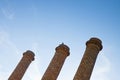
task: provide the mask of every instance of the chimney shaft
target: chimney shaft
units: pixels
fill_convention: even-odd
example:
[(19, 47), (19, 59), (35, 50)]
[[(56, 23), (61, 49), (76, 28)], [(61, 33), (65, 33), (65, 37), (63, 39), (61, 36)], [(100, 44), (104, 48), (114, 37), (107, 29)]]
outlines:
[(69, 49), (66, 45), (62, 44), (60, 45), (57, 47), (56, 46), (56, 50), (55, 54), (48, 67), (42, 78), (42, 80), (57, 80), (57, 78), (63, 65), (66, 58), (69, 54)]
[(30, 64), (34, 59), (34, 55), (35, 56), (33, 52), (28, 50), (28, 52), (27, 50), (24, 54), (23, 52), (23, 56), (21, 60), (13, 72), (10, 76), (8, 80), (21, 80), (25, 72)]
[(94, 67), (97, 56), (100, 50), (102, 50), (102, 44), (101, 40), (100, 40), (97, 38), (91, 38), (90, 40), (86, 42), (86, 49), (80, 64), (76, 73), (73, 80), (90, 80), (90, 79), (92, 72), (92, 71)]

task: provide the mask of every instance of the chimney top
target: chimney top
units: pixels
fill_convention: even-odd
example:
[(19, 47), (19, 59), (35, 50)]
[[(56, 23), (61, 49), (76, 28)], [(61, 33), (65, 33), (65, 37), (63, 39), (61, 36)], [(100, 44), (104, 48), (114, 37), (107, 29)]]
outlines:
[(98, 46), (101, 51), (103, 47), (102, 45), (102, 41), (98, 38), (94, 37), (93, 38), (89, 38), (91, 39), (87, 41), (86, 44), (86, 45), (90, 44), (94, 44)]
[(34, 57), (35, 55), (32, 51), (28, 50), (22, 54), (24, 55), (22, 56), (26, 56), (33, 60), (34, 60)]
[(56, 46), (56, 51), (63, 51), (67, 53), (68, 56), (70, 54), (69, 50), (70, 50), (68, 46), (63, 43), (61, 44), (57, 47)]

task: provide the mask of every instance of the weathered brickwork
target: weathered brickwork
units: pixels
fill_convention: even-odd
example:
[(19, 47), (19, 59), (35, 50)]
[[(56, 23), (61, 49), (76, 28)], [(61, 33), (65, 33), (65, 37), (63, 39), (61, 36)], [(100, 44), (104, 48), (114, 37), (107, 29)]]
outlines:
[(63, 65), (66, 58), (70, 53), (69, 54), (69, 49), (66, 45), (63, 44), (59, 45), (57, 48), (56, 46), (56, 50), (55, 54), (48, 67), (42, 78), (42, 80), (56, 80), (58, 76)]
[[(96, 61), (99, 51), (101, 51), (103, 47), (102, 48), (102, 43), (100, 39), (96, 38), (92, 38), (86, 42), (86, 49), (84, 53), (83, 57), (80, 64), (74, 77), (73, 80), (90, 80), (91, 75)], [(69, 48), (66, 44), (65, 46), (63, 43), (61, 44), (57, 47), (55, 49), (55, 53), (50, 63), (43, 76), (41, 80), (57, 80), (57, 78), (65, 61), (67, 57), (68, 56), (70, 55)], [(31, 51), (25, 51), (27, 52), (23, 53), (23, 56), (21, 60), (13, 72), (8, 79), (9, 80), (21, 80), (26, 71), (30, 64), (34, 59), (34, 55), (35, 56), (33, 52)]]
[(101, 40), (100, 40), (97, 38), (91, 38), (90, 40), (86, 42), (86, 49), (82, 59), (81, 64), (80, 64), (76, 73), (73, 80), (90, 80), (90, 77), (92, 73), (96, 59), (98, 54), (101, 49), (102, 51), (102, 44)]
[(25, 51), (27, 52), (23, 53), (23, 56), (21, 60), (11, 75), (8, 80), (21, 80), (25, 72), (30, 64), (34, 59), (34, 53), (31, 51)]

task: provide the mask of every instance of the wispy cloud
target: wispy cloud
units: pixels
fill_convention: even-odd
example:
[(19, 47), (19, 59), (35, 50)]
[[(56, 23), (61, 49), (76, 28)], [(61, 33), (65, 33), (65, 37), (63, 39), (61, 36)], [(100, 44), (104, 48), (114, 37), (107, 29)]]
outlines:
[[(6, 69), (11, 66), (9, 65), (11, 64), (7, 64), (10, 63), (7, 61), (10, 61), (11, 62), (12, 60), (11, 56), (12, 58), (13, 53), (17, 59), (17, 55), (19, 54), (16, 54), (20, 52), (19, 51), (14, 43), (10, 40), (9, 35), (6, 31), (0, 31), (0, 53), (2, 53), (4, 54), (1, 54), (0, 61), (0, 80), (7, 80), (7, 77), (8, 79), (10, 72), (11, 74), (10, 69)], [(11, 59), (7, 59), (10, 57)]]
[(9, 76), (9, 72), (6, 72), (2, 71), (4, 67), (0, 64), (0, 80), (7, 80), (8, 74)]
[(3, 47), (9, 47), (10, 49), (8, 50), (11, 50), (15, 53), (19, 53), (19, 51), (15, 44), (11, 41), (8, 33), (4, 31), (0, 31), (0, 46)]
[[(6, 53), (4, 54), (0, 56), (4, 56), (8, 55), (12, 56), (10, 54), (9, 53), (13, 53), (15, 53), (15, 54), (12, 54), (17, 56), (19, 54), (16, 54), (17, 53), (21, 53), (17, 48), (15, 44), (11, 41), (8, 33), (4, 31), (0, 31), (0, 49), (4, 49), (2, 50), (4, 51), (0, 50), (0, 53)], [(38, 59), (36, 56), (35, 61), (32, 62), (27, 71), (25, 74), (25, 77), (24, 75), (22, 80), (29, 80), (27, 79), (32, 80), (40, 80), (41, 78), (41, 74), (39, 68), (40, 70), (39, 64), (40, 66), (40, 62), (39, 57)], [(6, 67), (4, 64), (4, 58), (0, 57), (0, 80), (7, 80), (9, 76), (12, 72), (11, 70), (7, 71), (7, 69), (9, 66)], [(37, 43), (33, 43), (33, 47), (30, 49), (37, 54), (35, 54), (37, 57), (38, 48), (38, 44)], [(10, 52), (6, 52), (6, 48), (7, 50), (8, 51)], [(15, 59), (13, 60), (16, 60), (16, 56)], [(5, 64), (8, 65), (10, 64)]]
[(99, 55), (99, 60), (97, 60), (97, 63), (93, 71), (93, 73), (91, 79), (92, 80), (97, 80), (95, 79), (100, 80), (110, 80), (108, 74), (110, 72), (111, 68), (111, 64), (109, 60), (105, 55), (106, 54), (103, 54)]
[(29, 80), (27, 79), (32, 80), (40, 80), (41, 79), (41, 75), (39, 66), (39, 62), (40, 61), (36, 60), (33, 62), (32, 63), (29, 67), (25, 75), (22, 80)]
[(7, 19), (12, 20), (14, 19), (14, 15), (15, 15), (12, 9), (8, 8), (1, 8), (1, 10), (3, 14)]
[(29, 80), (27, 79), (32, 80), (40, 80), (41, 79), (40, 66), (40, 61), (38, 57), (40, 55), (36, 54), (39, 52), (39, 44), (35, 42), (34, 44), (33, 42), (31, 49), (35, 54), (35, 61), (32, 62), (27, 71), (25, 75), (22, 80)]
[[(100, 80), (110, 80), (108, 74), (110, 72), (111, 68), (111, 64), (109, 58), (106, 57), (104, 53), (102, 54), (101, 52), (99, 55), (94, 69), (93, 72), (91, 79), (92, 80), (97, 80), (95, 79)], [(39, 58), (36, 58), (40, 55), (36, 54), (39, 52), (39, 47), (38, 42), (37, 44), (36, 42), (32, 44), (31, 50), (34, 52), (35, 52), (36, 56), (35, 61), (32, 62), (27, 71), (25, 74), (25, 75), (22, 80), (40, 80), (42, 75), (41, 76), (40, 68), (41, 70), (40, 66), (40, 62)], [(8, 47), (7, 50), (11, 52), (9, 53), (15, 53), (15, 54), (13, 55), (17, 57), (18, 54), (16, 54), (17, 53), (21, 53), (14, 43), (14, 42), (11, 41), (8, 33), (4, 31), (0, 31), (0, 50), (2, 50), (4, 47), (6, 51), (6, 47)], [(7, 80), (7, 79), (11, 73), (11, 72), (4, 69), (4, 68), (8, 68), (8, 65), (7, 67), (3, 65), (4, 59), (3, 60), (1, 56), (0, 59), (0, 80)], [(0, 52), (1, 53), (3, 52), (0, 51)], [(6, 54), (9, 55), (11, 54)], [(2, 55), (4, 54), (2, 54), (0, 54)]]

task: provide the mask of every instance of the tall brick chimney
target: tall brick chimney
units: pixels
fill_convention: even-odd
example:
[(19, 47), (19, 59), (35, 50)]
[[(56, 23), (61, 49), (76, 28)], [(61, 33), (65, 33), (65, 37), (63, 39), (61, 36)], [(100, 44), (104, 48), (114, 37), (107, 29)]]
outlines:
[(41, 80), (57, 80), (57, 78), (63, 65), (65, 60), (68, 55), (69, 57), (70, 52), (69, 54), (69, 47), (65, 45), (63, 43), (61, 44), (57, 47), (56, 47), (55, 51), (56, 50), (55, 54), (47, 69), (43, 76)]
[(25, 72), (30, 64), (34, 59), (34, 55), (35, 56), (33, 52), (28, 50), (28, 52), (27, 50), (24, 54), (23, 52), (23, 56), (21, 60), (13, 72), (10, 76), (8, 80), (21, 80)]
[(102, 44), (101, 40), (100, 40), (97, 38), (91, 38), (90, 40), (86, 42), (86, 49), (81, 62), (75, 75), (73, 80), (90, 80), (90, 79), (92, 72), (92, 71), (94, 67), (97, 56), (100, 50), (102, 50)]

